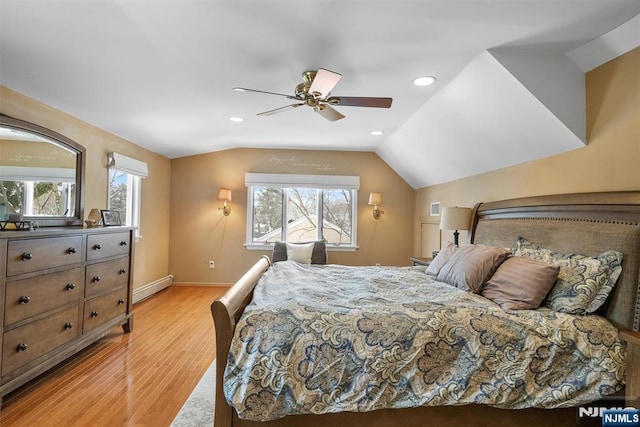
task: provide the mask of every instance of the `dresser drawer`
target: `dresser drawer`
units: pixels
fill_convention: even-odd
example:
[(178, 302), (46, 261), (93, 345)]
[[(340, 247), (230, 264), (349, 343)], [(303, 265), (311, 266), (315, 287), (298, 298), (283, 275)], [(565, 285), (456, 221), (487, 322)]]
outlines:
[(86, 300), (84, 308), (84, 313), (83, 334), (89, 331), (106, 322), (126, 313), (128, 292), (126, 286), (116, 291), (87, 301)]
[(130, 258), (126, 257), (94, 264), (86, 266), (85, 289), (85, 297), (89, 298), (109, 292), (121, 286), (125, 286), (128, 282), (129, 275), (128, 271)]
[(74, 306), (7, 332), (4, 335), (2, 359), (2, 376), (32, 361), (65, 343), (77, 337), (78, 333), (77, 323), (79, 317), (78, 306)]
[(8, 242), (7, 253), (7, 276), (12, 276), (24, 273), (80, 263), (83, 261), (82, 248), (82, 236), (78, 235), (74, 236), (58, 237), (45, 239), (28, 239), (12, 240)]
[(6, 283), (6, 291), (4, 319), (4, 326), (10, 325), (55, 308), (71, 303), (78, 304), (84, 292), (84, 268), (79, 267), (67, 270)]
[(97, 260), (120, 255), (125, 255), (129, 253), (130, 243), (130, 236), (129, 232), (118, 232), (120, 233), (104, 234), (90, 234), (87, 238), (87, 261)]

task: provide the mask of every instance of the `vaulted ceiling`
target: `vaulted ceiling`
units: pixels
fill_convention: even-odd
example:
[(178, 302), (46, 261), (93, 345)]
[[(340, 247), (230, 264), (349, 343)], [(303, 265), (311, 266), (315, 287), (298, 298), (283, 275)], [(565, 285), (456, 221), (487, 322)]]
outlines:
[[(523, 0), (449, 1), (213, 0), (0, 0), (0, 83), (5, 86), (167, 157), (173, 158), (239, 147), (375, 151), (415, 189), (583, 147), (586, 142), (585, 127), (584, 72), (640, 44), (640, 0), (531, 1)], [(305, 70), (330, 69), (343, 75), (331, 95), (393, 97), (391, 109), (335, 106), (347, 118), (331, 123), (306, 106), (266, 117), (255, 114), (293, 103), (286, 97), (231, 90), (238, 86), (291, 95)], [(422, 75), (436, 76), (436, 83), (423, 87), (412, 86), (412, 78)], [(243, 123), (232, 122), (229, 117), (244, 117)], [(383, 135), (370, 135), (373, 130), (384, 131)]]

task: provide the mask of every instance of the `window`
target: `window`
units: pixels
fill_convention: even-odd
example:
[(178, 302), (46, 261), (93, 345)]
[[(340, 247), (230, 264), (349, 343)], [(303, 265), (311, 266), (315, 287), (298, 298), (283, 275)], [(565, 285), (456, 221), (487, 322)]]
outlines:
[(0, 179), (0, 204), (4, 205), (8, 207), (8, 213), (21, 213), (26, 216), (71, 216), (75, 215), (74, 208), (72, 205), (73, 196), (75, 189), (75, 182), (53, 181), (10, 180)]
[(264, 249), (264, 245), (270, 245), (277, 241), (301, 242), (316, 240), (325, 240), (328, 246), (334, 248), (355, 249), (357, 245), (356, 234), (356, 206), (359, 177), (345, 176), (266, 174), (246, 174), (246, 183), (248, 191), (247, 248)]
[(21, 213), (26, 216), (75, 216), (75, 207), (74, 203), (76, 190), (74, 169), (62, 167), (22, 167), (2, 166), (0, 170), (0, 205), (6, 206), (7, 213)]
[(140, 208), (141, 186), (141, 179), (148, 175), (148, 171), (146, 163), (127, 157), (117, 153), (111, 153), (109, 157), (109, 178), (108, 201), (107, 205), (108, 209), (118, 211), (122, 225), (137, 227), (135, 234), (137, 238), (140, 238)]

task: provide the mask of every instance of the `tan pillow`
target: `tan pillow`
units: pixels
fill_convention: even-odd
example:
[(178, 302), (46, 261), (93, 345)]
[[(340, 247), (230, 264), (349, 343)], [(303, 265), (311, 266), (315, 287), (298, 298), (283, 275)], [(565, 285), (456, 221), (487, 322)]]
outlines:
[(482, 288), (487, 280), (491, 277), (498, 267), (512, 252), (505, 248), (481, 245), (469, 245), (461, 247), (454, 252), (448, 260), (441, 268), (436, 277), (438, 281), (445, 282), (465, 291), (469, 291), (478, 294), (482, 291)]
[(309, 243), (302, 244), (296, 243), (286, 243), (287, 251), (287, 260), (294, 261), (303, 264), (310, 264), (312, 256), (314, 245), (314, 241)]
[(560, 267), (541, 263), (521, 257), (510, 257), (501, 264), (493, 275), (487, 282), (480, 294), (500, 305), (503, 309), (518, 310), (534, 309), (538, 308), (557, 280)]
[(432, 276), (437, 277), (438, 273), (442, 267), (448, 261), (451, 256), (459, 247), (451, 242), (448, 246), (439, 251), (435, 258), (431, 262), (427, 268), (426, 273)]

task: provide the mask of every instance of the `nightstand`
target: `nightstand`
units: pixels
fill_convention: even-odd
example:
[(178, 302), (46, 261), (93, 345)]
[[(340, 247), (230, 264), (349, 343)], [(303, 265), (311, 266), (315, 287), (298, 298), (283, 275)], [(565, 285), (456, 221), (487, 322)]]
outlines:
[(428, 266), (434, 258), (418, 257), (410, 257), (410, 261), (412, 266)]

